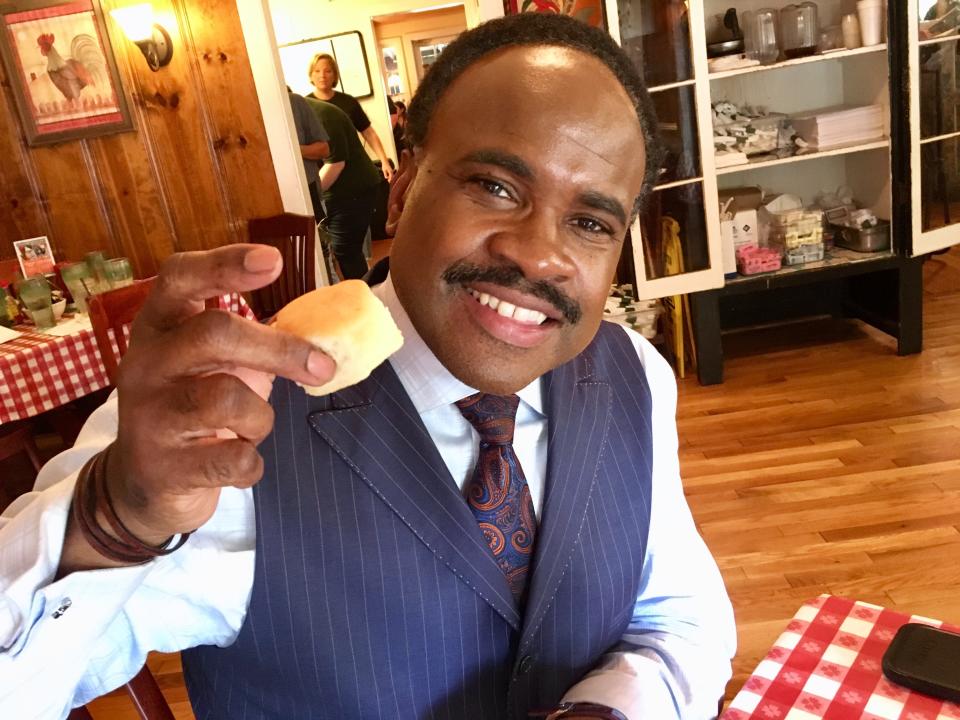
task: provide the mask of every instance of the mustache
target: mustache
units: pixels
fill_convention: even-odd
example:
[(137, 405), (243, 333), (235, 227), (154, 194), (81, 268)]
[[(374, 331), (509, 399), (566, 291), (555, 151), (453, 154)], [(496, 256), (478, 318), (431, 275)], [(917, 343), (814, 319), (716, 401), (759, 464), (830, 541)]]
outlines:
[(480, 282), (498, 285), (532, 295), (548, 302), (557, 309), (568, 323), (575, 324), (582, 319), (582, 310), (579, 304), (558, 288), (545, 281), (531, 281), (526, 278), (521, 269), (515, 266), (483, 267), (460, 260), (447, 268), (441, 276), (444, 281), (452, 285), (462, 285), (472, 282)]

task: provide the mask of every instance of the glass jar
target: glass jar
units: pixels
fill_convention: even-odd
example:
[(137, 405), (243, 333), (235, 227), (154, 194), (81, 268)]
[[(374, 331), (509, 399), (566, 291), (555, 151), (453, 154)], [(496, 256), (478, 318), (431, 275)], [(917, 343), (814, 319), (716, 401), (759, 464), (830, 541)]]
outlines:
[(804, 2), (798, 5), (791, 4), (784, 7), (780, 14), (781, 22), (781, 39), (784, 55), (789, 59), (812, 55), (816, 53), (820, 34), (818, 16), (818, 6), (813, 2)]
[(780, 42), (778, 36), (778, 13), (776, 9), (765, 8), (752, 12), (748, 11), (743, 14), (744, 22), (744, 37), (746, 51), (749, 57), (756, 60), (765, 65), (774, 63), (779, 59), (780, 51)]

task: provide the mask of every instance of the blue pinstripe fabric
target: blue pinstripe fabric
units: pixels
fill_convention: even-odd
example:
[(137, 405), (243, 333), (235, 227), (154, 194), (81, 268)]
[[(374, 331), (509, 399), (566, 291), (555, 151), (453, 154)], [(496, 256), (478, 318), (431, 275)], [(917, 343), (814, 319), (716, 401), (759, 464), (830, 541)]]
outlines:
[(495, 563), (474, 518), (389, 364), (382, 365), (367, 381), (325, 398), (310, 398), (290, 383), (277, 382), (272, 399), (276, 412), (275, 432), (260, 447), (266, 462), (265, 477), (255, 489), (257, 528), (256, 572), (248, 613), (236, 643), (227, 648), (202, 647), (184, 652), (185, 676), (198, 720), (251, 718), (357, 720), (388, 718), (451, 720), (524, 720), (528, 708), (553, 705), (607, 651), (617, 645), (629, 621), (640, 579), (648, 529), (651, 464), (650, 396), (642, 366), (623, 330), (605, 323), (587, 351), (544, 378), (550, 430), (546, 490), (523, 618), (519, 615), (504, 574)]

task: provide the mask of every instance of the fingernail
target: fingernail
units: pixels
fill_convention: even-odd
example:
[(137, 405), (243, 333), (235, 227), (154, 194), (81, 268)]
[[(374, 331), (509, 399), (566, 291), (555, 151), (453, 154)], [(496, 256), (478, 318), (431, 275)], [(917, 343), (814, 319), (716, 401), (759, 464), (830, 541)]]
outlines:
[(335, 364), (331, 358), (322, 352), (318, 351), (313, 351), (308, 355), (307, 366), (307, 370), (316, 378), (325, 380), (329, 378), (335, 370)]
[(273, 270), (280, 259), (280, 253), (276, 248), (268, 247), (259, 247), (247, 253), (244, 258), (244, 267), (247, 271), (257, 273)]

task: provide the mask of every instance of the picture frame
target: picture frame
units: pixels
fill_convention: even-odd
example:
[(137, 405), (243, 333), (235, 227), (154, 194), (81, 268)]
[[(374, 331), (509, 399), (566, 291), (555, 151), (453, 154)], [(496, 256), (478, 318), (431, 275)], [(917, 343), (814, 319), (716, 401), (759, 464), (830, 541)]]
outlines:
[(371, 98), (374, 93), (368, 60), (362, 34), (358, 31), (348, 31), (331, 35), (312, 38), (282, 45), (278, 48), (283, 72), (286, 83), (298, 94), (307, 95), (314, 90), (306, 73), (309, 63), (313, 56), (319, 53), (328, 53), (334, 57), (340, 70), (340, 77), (336, 89), (359, 99)]
[(21, 271), (24, 277), (28, 278), (37, 275), (43, 275), (54, 272), (55, 264), (54, 255), (47, 236), (39, 236), (13, 242), (15, 254), (19, 262)]
[(607, 25), (606, 12), (604, 0), (503, 0), (505, 15), (517, 14), (523, 12), (544, 12), (568, 15), (580, 20), (588, 25), (607, 31)]
[(16, 0), (0, 5), (0, 53), (28, 144), (32, 146), (48, 144), (133, 130), (132, 122), (98, 0)]

